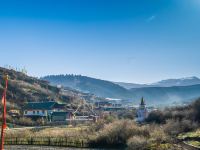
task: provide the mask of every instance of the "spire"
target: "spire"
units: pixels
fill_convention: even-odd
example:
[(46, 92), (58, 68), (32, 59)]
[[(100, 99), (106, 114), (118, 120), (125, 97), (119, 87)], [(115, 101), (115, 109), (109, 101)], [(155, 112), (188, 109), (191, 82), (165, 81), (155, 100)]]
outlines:
[(140, 106), (141, 105), (145, 105), (145, 102), (143, 97), (142, 97)]

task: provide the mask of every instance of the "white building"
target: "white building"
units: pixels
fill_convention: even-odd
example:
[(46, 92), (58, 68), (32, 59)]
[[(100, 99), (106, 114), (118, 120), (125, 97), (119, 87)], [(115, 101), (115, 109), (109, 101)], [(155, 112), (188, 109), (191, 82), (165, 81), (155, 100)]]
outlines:
[(24, 116), (29, 117), (46, 117), (50, 115), (52, 113), (58, 111), (58, 112), (60, 111), (64, 111), (64, 106), (63, 104), (59, 104), (56, 102), (51, 101), (49, 102), (29, 102), (25, 104), (24, 109)]
[(140, 105), (137, 111), (137, 116), (136, 121), (141, 122), (143, 122), (148, 116), (148, 110), (147, 110), (145, 102), (143, 97), (142, 97)]

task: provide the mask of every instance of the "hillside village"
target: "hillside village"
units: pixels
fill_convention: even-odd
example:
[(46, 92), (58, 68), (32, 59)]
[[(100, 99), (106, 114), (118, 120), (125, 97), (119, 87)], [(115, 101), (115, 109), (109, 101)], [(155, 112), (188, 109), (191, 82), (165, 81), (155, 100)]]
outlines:
[[(7, 121), (6, 138), (16, 145), (23, 143), (13, 140), (13, 134), (19, 136), (17, 138), (23, 138), (25, 144), (38, 145), (38, 139), (37, 135), (42, 135), (44, 139), (48, 138), (48, 140), (43, 140), (42, 145), (58, 146), (59, 143), (55, 143), (50, 137), (54, 136), (54, 130), (60, 134), (55, 136), (60, 140), (64, 140), (66, 141), (59, 144), (64, 146), (69, 145), (77, 147), (77, 142), (74, 146), (67, 142), (66, 137), (62, 137), (66, 134), (69, 134), (72, 141), (79, 139), (80, 147), (98, 147), (103, 145), (107, 147), (114, 147), (118, 144), (123, 147), (134, 147), (139, 143), (139, 149), (151, 147), (147, 149), (155, 149), (154, 144), (158, 144), (155, 150), (160, 150), (174, 147), (178, 150), (183, 146), (178, 143), (186, 142), (183, 147), (187, 147), (186, 139), (182, 137), (189, 132), (199, 132), (199, 99), (189, 104), (166, 108), (164, 110), (148, 104), (146, 98), (142, 97), (137, 100), (137, 105), (124, 99), (98, 97), (93, 94), (81, 92), (61, 85), (53, 86), (47, 81), (28, 76), (22, 72), (18, 72), (11, 69), (0, 68), (1, 90), (2, 92), (4, 86), (3, 75), (6, 73), (9, 77), (7, 96), (7, 114), (6, 123)], [(198, 146), (198, 138), (187, 138), (191, 144), (194, 139)], [(20, 131), (24, 130), (27, 132), (22, 137)], [(107, 136), (112, 139), (112, 142), (106, 139)], [(119, 144), (118, 138), (122, 139), (121, 143)], [(170, 140), (179, 140), (174, 143)], [(47, 136), (45, 130), (49, 130)], [(163, 135), (160, 137), (156, 134)], [(30, 130), (26, 128), (30, 126)], [(133, 135), (133, 139), (129, 138)], [(78, 126), (80, 129), (76, 130)], [(150, 141), (152, 137), (154, 140)]]
[[(28, 76), (22, 72), (18, 72), (12, 69), (0, 68), (1, 75), (0, 77), (2, 80), (2, 75), (6, 72), (9, 76), (9, 83), (7, 95), (8, 105), (7, 103), (9, 117), (8, 122), (15, 125), (33, 125), (31, 122), (40, 121), (40, 125), (55, 124), (55, 123), (62, 124), (82, 123), (90, 121), (96, 122), (100, 118), (106, 115), (113, 114), (117, 115), (123, 112), (130, 112), (137, 109), (137, 105), (135, 108), (132, 104), (123, 103), (123, 101), (119, 99), (103, 98), (97, 97), (91, 94), (87, 94), (68, 88), (56, 87), (49, 85), (48, 81), (45, 81)], [(20, 118), (29, 118), (31, 119), (30, 123), (20, 122)], [(3, 89), (3, 80), (1, 83), (1, 92)], [(133, 114), (133, 118), (137, 116), (137, 113)], [(139, 104), (140, 99), (137, 103)]]

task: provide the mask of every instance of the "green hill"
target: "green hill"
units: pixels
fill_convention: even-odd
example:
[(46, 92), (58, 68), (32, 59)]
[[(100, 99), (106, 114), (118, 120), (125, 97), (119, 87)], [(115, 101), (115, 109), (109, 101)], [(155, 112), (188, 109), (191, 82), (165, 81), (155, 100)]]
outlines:
[(54, 100), (69, 103), (73, 103), (80, 98), (81, 93), (76, 91), (70, 90), (69, 89), (64, 92), (60, 89), (56, 87), (51, 85), (46, 81), (25, 75), (24, 73), (18, 72), (0, 67), (0, 97), (2, 97), (3, 91), (3, 84), (4, 86), (3, 75), (8, 73), (9, 77), (8, 88), (7, 94), (7, 98), (8, 104), (7, 102), (8, 107), (11, 105), (16, 107), (23, 106), (24, 102), (33, 101), (45, 101)]

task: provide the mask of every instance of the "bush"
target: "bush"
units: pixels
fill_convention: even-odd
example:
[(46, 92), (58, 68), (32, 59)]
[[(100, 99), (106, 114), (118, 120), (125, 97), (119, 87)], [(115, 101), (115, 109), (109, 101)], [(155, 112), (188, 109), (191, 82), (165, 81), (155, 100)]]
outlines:
[(121, 121), (116, 121), (105, 126), (99, 133), (95, 141), (92, 141), (92, 144), (103, 146), (108, 145), (106, 146), (112, 147), (119, 146), (126, 146), (127, 140), (131, 137), (136, 135), (140, 136), (149, 137), (150, 134), (147, 128), (143, 127), (138, 127), (133, 121), (127, 120), (119, 120)]
[(195, 101), (192, 105), (192, 106), (194, 113), (194, 117), (195, 121), (196, 121), (200, 122), (200, 97), (199, 99)]
[(136, 110), (124, 110), (117, 112), (117, 115), (119, 119), (129, 119), (134, 120), (136, 115)]
[(26, 126), (30, 126), (34, 125), (34, 122), (29, 118), (24, 117), (20, 118), (17, 122), (17, 124)]
[(37, 125), (41, 126), (46, 124), (47, 123), (45, 119), (40, 118), (36, 120)]
[(172, 136), (176, 136), (181, 133), (184, 132), (188, 132), (194, 130), (198, 128), (198, 124), (194, 122), (193, 122), (190, 120), (185, 120), (185, 119), (180, 121), (178, 120), (170, 119), (172, 120), (167, 120), (167, 122), (164, 126), (164, 130), (167, 134)]
[(160, 123), (158, 124), (163, 123), (165, 122), (165, 118), (162, 112), (160, 111), (152, 111), (148, 116), (146, 120), (146, 122), (155, 123)]
[(101, 120), (99, 120), (94, 124), (89, 127), (89, 131), (96, 132), (104, 128), (105, 124), (105, 122), (102, 118)]
[(111, 123), (115, 121), (117, 117), (115, 115), (111, 114), (107, 115), (104, 116), (105, 123)]
[(150, 139), (151, 143), (155, 143), (153, 144), (157, 143), (155, 144), (159, 145), (163, 143), (166, 143), (170, 141), (170, 137), (165, 133), (161, 127), (156, 127), (155, 129), (151, 130), (152, 132), (150, 134), (151, 138)]
[(127, 143), (128, 147), (128, 150), (142, 150), (147, 149), (148, 145), (147, 139), (145, 137), (141, 136), (134, 136), (130, 138)]

